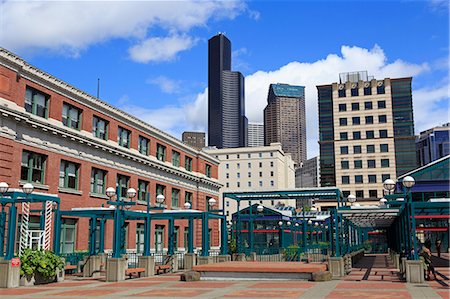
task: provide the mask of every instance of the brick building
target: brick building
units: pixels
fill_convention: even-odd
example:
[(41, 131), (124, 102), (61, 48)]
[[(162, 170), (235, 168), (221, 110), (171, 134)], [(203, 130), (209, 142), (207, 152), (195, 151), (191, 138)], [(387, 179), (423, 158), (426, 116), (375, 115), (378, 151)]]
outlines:
[[(218, 160), (183, 143), (179, 140), (120, 110), (36, 68), (7, 50), (0, 48), (0, 181), (5, 181), (13, 188), (18, 188), (27, 182), (33, 183), (36, 192), (56, 194), (61, 198), (61, 210), (69, 210), (74, 207), (94, 207), (107, 206), (106, 187), (117, 186), (121, 194), (126, 194), (126, 189), (132, 187), (138, 191), (137, 204), (131, 208), (146, 210), (146, 196), (150, 196), (151, 205), (155, 205), (156, 194), (165, 194), (167, 209), (181, 209), (186, 201), (191, 202), (193, 209), (206, 210), (208, 198), (218, 199), (220, 185), (218, 181)], [(64, 218), (62, 222), (61, 235), (61, 252), (88, 249), (88, 219)], [(127, 249), (139, 251), (143, 248), (143, 223), (132, 221), (127, 224)], [(167, 221), (152, 221), (151, 250), (167, 248)], [(186, 248), (187, 220), (175, 221), (177, 249)], [(219, 246), (219, 222), (211, 221), (211, 246)], [(111, 249), (113, 222), (107, 221), (105, 233), (105, 249)], [(194, 231), (194, 246), (201, 247), (201, 223), (196, 221)], [(38, 217), (31, 217), (31, 225), (38, 225)]]

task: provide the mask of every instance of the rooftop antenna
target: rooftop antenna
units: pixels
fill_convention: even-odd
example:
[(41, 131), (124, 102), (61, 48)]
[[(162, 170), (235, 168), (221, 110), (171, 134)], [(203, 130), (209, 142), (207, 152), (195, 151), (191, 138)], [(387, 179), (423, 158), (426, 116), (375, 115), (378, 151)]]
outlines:
[(97, 99), (99, 99), (100, 85), (100, 80), (98, 77), (97, 88)]

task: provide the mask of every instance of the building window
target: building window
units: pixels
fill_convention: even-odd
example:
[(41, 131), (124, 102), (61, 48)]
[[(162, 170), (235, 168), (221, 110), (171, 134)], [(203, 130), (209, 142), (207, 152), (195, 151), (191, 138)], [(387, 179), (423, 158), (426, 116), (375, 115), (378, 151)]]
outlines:
[(342, 191), (342, 194), (345, 199), (346, 197), (347, 199), (348, 195), (350, 195), (350, 191)]
[(357, 169), (361, 169), (362, 167), (362, 160), (354, 160), (354, 168)]
[[(187, 156), (185, 158), (185, 169), (188, 171), (192, 171), (192, 160), (193, 162), (192, 158), (191, 158)], [(227, 170), (228, 168), (228, 163), (227, 165)]]
[(28, 112), (41, 117), (48, 118), (48, 112), (49, 98), (51, 97), (35, 89), (28, 86), (26, 87), (25, 104), (25, 110)]
[(155, 228), (155, 234), (154, 238), (155, 242), (155, 252), (157, 253), (161, 253), (163, 252), (164, 244), (164, 226), (162, 225), (156, 225)]
[(347, 111), (346, 106), (346, 104), (339, 104), (339, 112), (342, 112)]
[(229, 179), (229, 173), (226, 173), (226, 178)]
[(372, 198), (378, 198), (377, 190), (369, 190), (369, 197)]
[(349, 161), (341, 161), (341, 169), (349, 169)]
[(226, 155), (226, 159), (229, 159), (229, 155)]
[(176, 151), (172, 150), (172, 164), (177, 167), (181, 166), (180, 165), (180, 153)]
[(91, 178), (90, 191), (91, 193), (100, 194), (105, 194), (105, 190), (106, 190), (105, 186), (106, 182), (106, 176), (107, 172), (103, 170), (95, 168), (92, 168), (91, 173)]
[(262, 172), (259, 172), (259, 177), (262, 177)]
[(238, 159), (240, 158), (240, 154), (235, 155), (237, 156), (237, 160)]
[(353, 146), (353, 153), (356, 154), (360, 154), (361, 152), (361, 147), (360, 145), (357, 145)]
[(142, 180), (138, 180), (138, 195), (137, 200), (142, 201), (147, 201), (148, 191), (148, 187), (149, 183), (146, 181)]
[(22, 155), (21, 172), (21, 181), (41, 184), (45, 184), (45, 168), (47, 156), (27, 151), (23, 151)]
[(166, 161), (166, 146), (165, 146), (161, 144), (157, 143), (157, 150), (156, 155), (157, 153), (157, 159), (161, 161)]
[(272, 160), (270, 163), (270, 167), (274, 167), (274, 162)]
[(138, 253), (142, 253), (144, 250), (144, 241), (145, 231), (144, 224), (140, 223), (137, 223), (136, 226), (136, 252)]
[(352, 124), (355, 125), (359, 125), (360, 123), (360, 117), (352, 117)]
[(347, 118), (341, 118), (339, 119), (340, 125), (341, 126), (346, 126), (347, 124)]
[(237, 163), (237, 169), (240, 169), (240, 163)]
[(350, 184), (350, 181), (349, 176), (343, 176), (341, 177), (342, 183), (343, 184)]
[(366, 139), (373, 139), (374, 137), (374, 131), (372, 130), (368, 130), (370, 131), (366, 131)]
[(378, 102), (378, 109), (382, 109), (386, 108), (386, 102), (385, 100), (381, 100), (379, 101)]
[(377, 183), (376, 176), (377, 175), (368, 175), (368, 179), (369, 183)]
[(346, 132), (341, 132), (340, 135), (340, 140), (348, 140), (348, 133)]
[(259, 181), (259, 187), (263, 187), (263, 181)]
[(271, 177), (275, 176), (274, 175), (274, 171), (271, 171), (270, 174)]
[(364, 87), (364, 95), (371, 95), (372, 93), (372, 91), (371, 86), (367, 86), (369, 87)]
[(368, 168), (376, 168), (376, 161), (373, 159), (371, 159), (367, 161), (368, 165)]
[(388, 136), (387, 130), (379, 130), (379, 137), (382, 138), (387, 138)]
[(124, 176), (126, 175), (117, 174), (116, 183), (118, 190), (118, 194), (119, 194), (121, 198), (127, 198), (127, 191), (129, 187), (130, 176)]
[(165, 192), (166, 188), (165, 186), (160, 184), (156, 184), (156, 195), (164, 195), (165, 197)]
[(78, 181), (79, 164), (63, 160), (61, 160), (60, 169), (59, 183), (59, 187), (71, 189), (78, 189)]
[(262, 162), (259, 162), (259, 167), (262, 168), (263, 164)]
[(249, 161), (248, 165), (248, 168), (251, 168), (251, 163)]
[(389, 159), (381, 159), (381, 167), (385, 168), (390, 166)]
[(390, 174), (383, 174), (381, 175), (382, 179), (382, 183), (383, 182), (387, 179), (390, 179)]
[(229, 169), (229, 165), (230, 164), (226, 163), (226, 169)]
[(262, 158), (262, 153), (259, 153), (259, 158)]
[(340, 98), (342, 97), (346, 97), (346, 90), (344, 89), (339, 89), (338, 92), (338, 97)]
[(365, 109), (365, 110), (369, 110), (373, 109), (373, 106), (371, 101), (367, 101), (364, 103)]
[(270, 182), (271, 187), (275, 186), (274, 185), (274, 181), (272, 179)]
[(144, 155), (148, 155), (149, 141), (150, 140), (142, 136), (139, 136), (138, 145), (138, 151), (142, 154)]
[(240, 178), (240, 173), (239, 172), (235, 173), (237, 174), (237, 178)]
[(251, 182), (249, 180), (248, 184), (248, 187), (251, 187)]
[(180, 190), (178, 189), (172, 188), (172, 207), (179, 207), (179, 196)]
[(131, 132), (128, 130), (119, 126), (118, 129), (118, 144), (121, 146), (128, 148), (130, 147), (130, 142)]
[(366, 116), (365, 119), (365, 123), (368, 124), (373, 124), (373, 116)]
[(355, 183), (358, 184), (362, 184), (363, 182), (363, 176), (361, 175), (355, 175)]
[(251, 153), (248, 153), (248, 158), (251, 158)]
[(378, 118), (379, 123), (387, 123), (387, 116), (385, 115), (379, 115)]
[(209, 178), (211, 178), (211, 165), (207, 164), (205, 164), (205, 175)]
[(60, 245), (61, 253), (72, 253), (75, 251), (76, 229), (76, 221), (77, 220), (73, 219), (62, 218), (61, 221), (61, 226)]
[(353, 133), (353, 139), (356, 140), (361, 139), (361, 135), (360, 131), (356, 131), (354, 132)]
[(78, 130), (80, 130), (81, 126), (81, 120), (82, 110), (71, 105), (66, 103), (63, 103), (62, 116), (62, 122), (65, 126)]
[(229, 182), (226, 182), (226, 188), (229, 188)]
[(366, 146), (367, 152), (368, 153), (375, 153), (375, 145), (368, 145)]
[(270, 157), (273, 157), (274, 155), (274, 153), (272, 152), (270, 152)]
[(352, 111), (358, 111), (359, 109), (359, 103), (352, 103)]
[(355, 192), (355, 196), (358, 198), (364, 198), (364, 191), (362, 190), (356, 190)]
[(108, 140), (108, 130), (109, 122), (96, 116), (94, 116), (93, 119), (93, 127), (92, 132), (94, 137), (99, 138), (104, 140)]
[(356, 88), (351, 88), (351, 94), (352, 98), (354, 96), (359, 96), (359, 91), (358, 87), (354, 87)]
[(380, 152), (389, 152), (389, 148), (388, 144), (380, 144)]
[(237, 182), (237, 187), (240, 188), (240, 182)]
[(251, 176), (251, 172), (248, 172), (248, 176), (250, 179)]
[(385, 88), (384, 84), (379, 84), (377, 87), (377, 94), (385, 94)]
[(341, 146), (340, 149), (340, 153), (343, 154), (348, 154), (348, 146)]

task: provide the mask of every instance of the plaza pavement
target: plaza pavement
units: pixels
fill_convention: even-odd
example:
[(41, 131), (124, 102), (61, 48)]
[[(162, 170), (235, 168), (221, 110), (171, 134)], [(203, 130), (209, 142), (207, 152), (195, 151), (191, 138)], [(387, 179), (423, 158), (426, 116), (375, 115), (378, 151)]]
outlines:
[(392, 267), (392, 263), (386, 255), (372, 255), (366, 257), (354, 267), (351, 274), (342, 280), (335, 280), (327, 282), (317, 282), (282, 280), (262, 281), (264, 280), (214, 281), (181, 282), (178, 274), (170, 274), (144, 278), (129, 279), (123, 282), (111, 283), (104, 282), (100, 279), (84, 279), (76, 277), (67, 277), (65, 282), (32, 287), (11, 289), (0, 289), (0, 297), (5, 299), (10, 298), (121, 298), (261, 298), (318, 298), (332, 299), (351, 298), (374, 299), (441, 298), (450, 299), (449, 280), (448, 253), (442, 265), (437, 267), (438, 275), (438, 280), (428, 282), (424, 284), (408, 284), (400, 281)]

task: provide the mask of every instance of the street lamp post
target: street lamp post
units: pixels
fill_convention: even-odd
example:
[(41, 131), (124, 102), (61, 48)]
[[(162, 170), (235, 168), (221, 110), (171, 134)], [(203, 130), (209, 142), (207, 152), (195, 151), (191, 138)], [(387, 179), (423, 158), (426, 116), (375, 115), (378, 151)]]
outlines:
[(356, 196), (352, 194), (349, 194), (347, 198), (347, 200), (350, 204), (351, 207), (356, 201)]
[(4, 241), (5, 237), (4, 235), (5, 231), (6, 217), (5, 207), (6, 203), (3, 202), (3, 198), (4, 194), (8, 191), (9, 187), (9, 185), (5, 182), (0, 182), (0, 200), (1, 204), (0, 223), (0, 257), (4, 257)]

